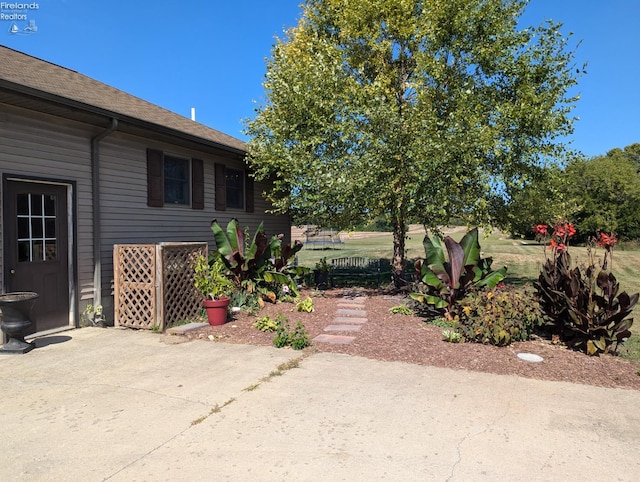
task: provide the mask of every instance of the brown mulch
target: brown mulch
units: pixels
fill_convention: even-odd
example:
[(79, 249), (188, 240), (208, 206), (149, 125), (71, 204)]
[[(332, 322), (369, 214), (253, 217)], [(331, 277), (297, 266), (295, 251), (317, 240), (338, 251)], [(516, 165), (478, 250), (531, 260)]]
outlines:
[[(506, 347), (498, 347), (473, 343), (448, 343), (442, 340), (442, 328), (427, 323), (420, 317), (389, 313), (389, 308), (401, 304), (402, 298), (371, 290), (357, 289), (334, 289), (321, 292), (302, 290), (302, 298), (311, 295), (314, 301), (315, 311), (311, 313), (297, 312), (293, 303), (268, 304), (255, 316), (240, 311), (233, 320), (222, 326), (209, 327), (187, 334), (189, 338), (209, 340), (215, 342), (262, 345), (271, 346), (275, 334), (258, 331), (252, 324), (260, 317), (266, 315), (274, 317), (280, 312), (289, 319), (292, 328), (298, 320), (303, 322), (311, 338), (323, 333), (324, 328), (331, 324), (336, 312), (338, 302), (351, 295), (367, 296), (365, 305), (368, 320), (359, 332), (331, 332), (331, 334), (355, 336), (355, 340), (350, 344), (343, 345), (314, 342), (305, 352), (325, 352), (340, 353), (387, 361), (397, 361), (415, 364), (499, 374), (514, 375), (545, 380), (564, 381), (604, 387), (616, 387), (640, 390), (639, 362), (634, 362), (617, 356), (607, 355), (591, 357), (539, 338), (525, 342), (518, 342)], [(523, 352), (543, 356), (543, 363), (524, 362), (516, 356)]]

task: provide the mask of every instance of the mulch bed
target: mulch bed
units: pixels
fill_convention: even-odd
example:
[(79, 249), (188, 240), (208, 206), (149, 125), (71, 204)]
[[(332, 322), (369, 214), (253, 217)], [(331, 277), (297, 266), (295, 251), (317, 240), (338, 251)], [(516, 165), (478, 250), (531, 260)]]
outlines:
[[(323, 333), (335, 316), (338, 302), (349, 296), (366, 296), (367, 321), (359, 332), (331, 332), (331, 334), (355, 336), (355, 340), (349, 344), (314, 343), (304, 351), (308, 353), (321, 352), (341, 353), (375, 359), (507, 375), (514, 375), (545, 380), (563, 381), (605, 387), (616, 387), (640, 390), (639, 362), (634, 362), (617, 356), (607, 355), (591, 357), (539, 338), (502, 347), (472, 343), (448, 343), (442, 340), (442, 328), (426, 323), (422, 317), (389, 314), (389, 308), (402, 303), (400, 297), (375, 290), (359, 289), (333, 289), (320, 292), (308, 290), (302, 290), (302, 297), (312, 296), (315, 308), (313, 313), (297, 312), (294, 303), (268, 303), (256, 316), (241, 312), (223, 326), (209, 327), (187, 334), (189, 338), (217, 342), (262, 345), (268, 346), (272, 345), (274, 334), (257, 330), (252, 324), (261, 316), (275, 317), (280, 312), (289, 319), (292, 327), (298, 321), (303, 322), (311, 338)], [(543, 356), (541, 364), (520, 360), (516, 354), (525, 352)]]

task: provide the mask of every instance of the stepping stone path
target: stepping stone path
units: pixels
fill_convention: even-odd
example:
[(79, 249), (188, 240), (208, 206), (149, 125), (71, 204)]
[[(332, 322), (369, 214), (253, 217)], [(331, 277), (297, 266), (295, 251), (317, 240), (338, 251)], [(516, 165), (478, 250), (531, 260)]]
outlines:
[(340, 344), (348, 344), (353, 342), (357, 338), (353, 336), (334, 333), (354, 333), (360, 331), (363, 324), (367, 322), (367, 314), (365, 307), (366, 296), (353, 295), (353, 293), (345, 292), (342, 300), (338, 301), (335, 315), (330, 325), (323, 330), (330, 333), (324, 333), (315, 337), (313, 341), (321, 343)]

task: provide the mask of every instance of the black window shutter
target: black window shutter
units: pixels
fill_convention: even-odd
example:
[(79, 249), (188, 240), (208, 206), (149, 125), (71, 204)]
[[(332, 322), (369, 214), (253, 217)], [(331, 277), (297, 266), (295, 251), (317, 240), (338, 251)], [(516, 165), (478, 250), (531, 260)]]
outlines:
[(151, 149), (147, 149), (147, 191), (148, 196), (147, 201), (148, 206), (153, 207), (163, 207), (164, 191), (164, 183), (163, 152), (159, 150)]
[(245, 208), (246, 212), (250, 213), (254, 213), (254, 181), (247, 171), (245, 171)]
[(216, 163), (215, 166), (215, 211), (225, 211), (227, 207), (226, 202), (226, 188), (225, 165)]
[(203, 161), (199, 159), (192, 159), (191, 163), (192, 175), (192, 209), (197, 209), (201, 210), (204, 209), (204, 168)]

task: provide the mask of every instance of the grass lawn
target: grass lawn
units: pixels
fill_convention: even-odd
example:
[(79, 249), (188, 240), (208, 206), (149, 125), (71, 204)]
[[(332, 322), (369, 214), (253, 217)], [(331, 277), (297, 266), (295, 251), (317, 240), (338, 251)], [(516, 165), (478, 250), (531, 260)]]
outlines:
[[(480, 241), (483, 257), (492, 256), (494, 269), (503, 266), (508, 267), (506, 282), (519, 283), (531, 283), (536, 279), (545, 260), (543, 246), (531, 241), (510, 238), (499, 231), (494, 231), (488, 238), (481, 234)], [(328, 259), (355, 256), (392, 259), (392, 233), (371, 234), (361, 238), (357, 232), (350, 236), (342, 235), (343, 244), (327, 245), (307, 245), (298, 254), (299, 264), (311, 268), (323, 257)], [(618, 250), (614, 250), (613, 271), (621, 286), (621, 291), (635, 293), (640, 291), (640, 249)], [(424, 232), (411, 231), (406, 243), (407, 259), (424, 258), (424, 249), (422, 245)], [(633, 334), (626, 347), (620, 350), (623, 355), (640, 360), (640, 324), (640, 320), (636, 320), (637, 326), (632, 327)], [(580, 265), (587, 263), (587, 249), (580, 247), (570, 247), (571, 258)], [(458, 241), (465, 233), (463, 227), (455, 230), (450, 235)], [(596, 255), (601, 258), (604, 254), (603, 250), (597, 250)]]

